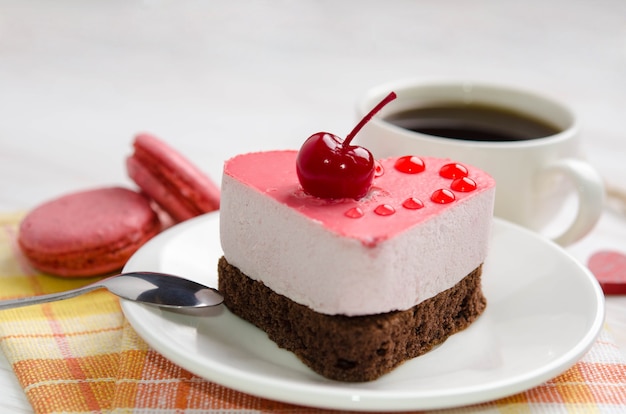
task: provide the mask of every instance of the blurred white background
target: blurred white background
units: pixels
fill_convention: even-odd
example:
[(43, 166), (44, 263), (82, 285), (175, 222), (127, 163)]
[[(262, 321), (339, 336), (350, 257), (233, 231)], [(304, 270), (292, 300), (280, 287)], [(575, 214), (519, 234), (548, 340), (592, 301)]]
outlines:
[(278, 1), (126, 0), (92, 1), (0, 0), (0, 210), (28, 209), (39, 202), (74, 189), (127, 181), (123, 162), (135, 132), (148, 130), (167, 140), (219, 181), (222, 161), (235, 153), (267, 148), (297, 148), (308, 135), (322, 129), (345, 135), (355, 122), (354, 102), (368, 87), (394, 79), (448, 77), (494, 81), (533, 88), (570, 103), (582, 118), (588, 155), (607, 176), (619, 182), (624, 173), (614, 151), (624, 140), (622, 123), (626, 99), (626, 2), (619, 0), (501, 2), (496, 0), (431, 2), (410, 0), (374, 1)]

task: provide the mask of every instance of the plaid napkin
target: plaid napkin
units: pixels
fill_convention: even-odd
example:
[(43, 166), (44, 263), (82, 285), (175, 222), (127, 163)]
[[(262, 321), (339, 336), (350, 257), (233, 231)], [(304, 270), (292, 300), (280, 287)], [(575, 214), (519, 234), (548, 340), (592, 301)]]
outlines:
[[(237, 413), (252, 412), (314, 413), (320, 410), (276, 402), (247, 395), (199, 378), (173, 364), (151, 349), (135, 332), (125, 319), (117, 299), (106, 291), (96, 291), (70, 300), (9, 310), (0, 311), (0, 345), (36, 413), (124, 413), (187, 414), (203, 412)], [(588, 353), (573, 367), (561, 375), (531, 390), (490, 403), (441, 411), (445, 413), (522, 412), (616, 413), (626, 412), (626, 363), (606, 328)], [(70, 280), (41, 275), (31, 269), (21, 255), (14, 241), (19, 215), (0, 216), (0, 299), (47, 293), (74, 288), (88, 283), (92, 280)]]

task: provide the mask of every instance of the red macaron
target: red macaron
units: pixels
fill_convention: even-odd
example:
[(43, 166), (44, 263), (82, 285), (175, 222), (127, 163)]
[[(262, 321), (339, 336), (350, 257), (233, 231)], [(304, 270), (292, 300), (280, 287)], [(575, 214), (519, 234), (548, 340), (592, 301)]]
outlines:
[(120, 187), (108, 187), (69, 194), (45, 203), (30, 211), (20, 224), (18, 238), (18, 243), (22, 251), (33, 267), (43, 272), (64, 277), (86, 277), (107, 274), (121, 269), (132, 255), (147, 241), (161, 230), (161, 224), (156, 213), (151, 207), (150, 200), (138, 192)]
[(134, 152), (127, 160), (126, 165), (129, 176), (136, 184), (166, 212), (170, 215), (175, 222), (179, 222), (219, 209), (220, 190), (209, 177), (182, 155), (164, 142), (153, 135), (144, 133), (136, 136), (133, 144)]

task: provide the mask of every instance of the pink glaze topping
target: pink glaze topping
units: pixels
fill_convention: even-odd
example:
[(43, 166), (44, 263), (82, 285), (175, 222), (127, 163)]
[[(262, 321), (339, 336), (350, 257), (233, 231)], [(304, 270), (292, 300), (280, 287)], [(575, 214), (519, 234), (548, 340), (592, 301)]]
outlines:
[(368, 194), (359, 200), (349, 199), (322, 199), (305, 194), (300, 185), (296, 173), (296, 151), (287, 150), (241, 154), (226, 162), (224, 173), (308, 217), (341, 236), (358, 239), (365, 245), (374, 246), (411, 227), (438, 215), (444, 210), (463, 203), (478, 194), (495, 186), (493, 178), (481, 170), (451, 160), (411, 155), (389, 158), (377, 161), (375, 178)]

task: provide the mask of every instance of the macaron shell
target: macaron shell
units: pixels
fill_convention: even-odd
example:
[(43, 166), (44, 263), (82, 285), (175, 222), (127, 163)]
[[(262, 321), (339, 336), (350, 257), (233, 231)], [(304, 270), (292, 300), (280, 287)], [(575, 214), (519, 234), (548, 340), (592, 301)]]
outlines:
[(147, 168), (134, 157), (129, 157), (126, 162), (127, 170), (129, 175), (133, 180), (142, 190), (151, 199), (176, 222), (180, 222), (194, 217), (202, 213), (193, 206), (193, 204), (187, 202), (161, 180), (156, 177), (154, 173)]
[(66, 277), (85, 277), (105, 274), (121, 269), (133, 253), (147, 241), (161, 230), (160, 222), (146, 197), (134, 191), (119, 187), (111, 187), (80, 192), (67, 195), (45, 203), (29, 212), (19, 226), (18, 243), (22, 251), (33, 267), (43, 272)]
[(212, 180), (181, 154), (159, 139), (149, 134), (140, 134), (135, 137), (133, 155), (127, 159), (127, 170), (129, 175), (138, 186), (177, 221), (183, 221), (196, 216), (219, 209), (220, 190)]

